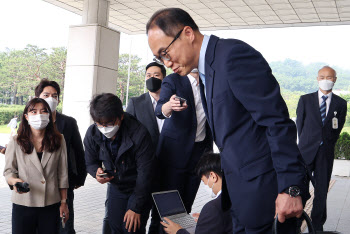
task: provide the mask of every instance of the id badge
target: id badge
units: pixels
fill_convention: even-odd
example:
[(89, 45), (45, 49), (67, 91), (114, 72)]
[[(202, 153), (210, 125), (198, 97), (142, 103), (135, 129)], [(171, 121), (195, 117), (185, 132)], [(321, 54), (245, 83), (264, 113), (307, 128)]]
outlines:
[(332, 128), (334, 129), (338, 129), (338, 120), (336, 116), (337, 112), (335, 110), (334, 114), (334, 118), (332, 120)]

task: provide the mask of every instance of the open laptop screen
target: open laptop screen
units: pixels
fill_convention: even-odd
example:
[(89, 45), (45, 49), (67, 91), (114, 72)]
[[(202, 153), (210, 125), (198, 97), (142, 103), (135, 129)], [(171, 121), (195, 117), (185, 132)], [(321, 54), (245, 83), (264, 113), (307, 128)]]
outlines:
[(173, 215), (182, 213), (186, 213), (186, 211), (183, 204), (180, 196), (177, 190), (173, 190), (175, 191), (170, 191), (159, 193), (153, 193), (152, 195), (161, 217), (167, 217)]

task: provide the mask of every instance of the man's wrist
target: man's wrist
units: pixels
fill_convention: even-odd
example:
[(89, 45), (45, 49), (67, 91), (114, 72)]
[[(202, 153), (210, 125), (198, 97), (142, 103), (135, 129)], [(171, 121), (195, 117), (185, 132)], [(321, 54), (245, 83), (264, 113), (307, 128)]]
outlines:
[(282, 191), (283, 192), (287, 194), (291, 197), (296, 197), (301, 195), (301, 191), (299, 187), (297, 186), (291, 186)]

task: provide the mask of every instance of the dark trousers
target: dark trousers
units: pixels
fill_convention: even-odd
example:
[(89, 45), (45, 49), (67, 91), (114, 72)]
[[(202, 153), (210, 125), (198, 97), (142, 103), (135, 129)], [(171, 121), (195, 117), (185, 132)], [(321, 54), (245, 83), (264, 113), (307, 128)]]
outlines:
[[(196, 175), (195, 168), (200, 158), (203, 154), (205, 150), (206, 146), (206, 142), (202, 141), (194, 144), (194, 148), (191, 157), (188, 164), (186, 168), (182, 169), (170, 167), (172, 166), (160, 163), (159, 169), (160, 173), (158, 177), (160, 178), (160, 182), (159, 191), (178, 190), (182, 199), (187, 212), (190, 213), (201, 181), (198, 175)], [(157, 232), (154, 230), (160, 230), (161, 233), (163, 229), (160, 223), (160, 218), (158, 212), (154, 206), (152, 212), (152, 217), (150, 229), (150, 234), (154, 234)]]
[[(123, 222), (125, 214), (130, 208), (132, 201), (133, 203), (134, 196), (131, 194), (125, 194), (118, 190), (117, 186), (113, 184), (109, 184), (107, 197), (106, 202), (107, 213), (107, 217), (105, 217), (104, 224), (106, 220), (109, 224), (110, 230), (112, 234), (116, 234), (129, 233), (127, 229), (125, 229), (125, 222)], [(145, 227), (147, 223), (148, 217), (148, 213), (149, 209), (145, 209), (145, 212), (141, 212), (141, 228), (135, 232), (131, 231), (130, 233), (141, 234), (146, 233)], [(103, 231), (109, 231), (104, 229)]]
[[(65, 224), (65, 228), (62, 227), (62, 225), (59, 225), (60, 232), (58, 233), (63, 234), (74, 234), (76, 233), (74, 227), (74, 208), (73, 204), (74, 198), (74, 193), (73, 188), (69, 188), (67, 191), (67, 203), (69, 211), (69, 218)], [(58, 220), (61, 221), (61, 219)]]
[[(328, 147), (326, 143), (320, 146), (318, 151), (313, 162), (309, 165), (308, 165), (313, 174), (315, 180), (314, 191), (314, 195), (313, 206), (311, 214), (311, 218), (316, 231), (323, 231), (323, 226), (326, 221), (327, 217), (327, 197), (329, 185), (330, 180), (332, 172), (334, 159), (334, 147)], [(329, 149), (333, 149), (333, 153), (331, 150)]]
[(59, 234), (59, 217), (60, 215), (59, 210), (60, 204), (58, 203), (49, 206), (43, 207), (29, 207), (13, 204), (12, 213), (12, 233), (15, 234)]

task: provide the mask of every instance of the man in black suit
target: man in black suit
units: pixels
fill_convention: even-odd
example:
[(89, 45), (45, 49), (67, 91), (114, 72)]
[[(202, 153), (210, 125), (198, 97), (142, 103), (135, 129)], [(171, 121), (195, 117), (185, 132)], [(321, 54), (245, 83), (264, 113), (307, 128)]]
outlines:
[(341, 131), (344, 125), (347, 112), (347, 104), (345, 100), (332, 93), (333, 86), (337, 79), (335, 70), (328, 66), (326, 66), (319, 70), (317, 79), (320, 89), (316, 92), (304, 95), (300, 98), (297, 109), (297, 125), (299, 140), (299, 148), (302, 155), (314, 175), (315, 181), (315, 194), (311, 216), (316, 231), (322, 231), (327, 217), (326, 203), (329, 184), (332, 172), (334, 156), (334, 148)]
[[(210, 193), (208, 195), (215, 199), (205, 204), (200, 214), (193, 214), (194, 217), (198, 217), (195, 234), (232, 234), (233, 232), (232, 217), (231, 217), (229, 209), (223, 210), (222, 203), (222, 198), (221, 194), (222, 186), (222, 174), (220, 162), (220, 155), (212, 153), (207, 153), (203, 155), (198, 163), (196, 171), (198, 175), (206, 186), (206, 190)], [(173, 222), (167, 218), (164, 219), (169, 223), (162, 222), (165, 231), (170, 234), (190, 234), (187, 230), (182, 228), (179, 224)]]
[[(155, 116), (155, 109), (160, 96), (161, 87), (162, 81), (166, 75), (165, 67), (155, 62), (152, 62), (146, 66), (146, 86), (149, 92), (143, 94), (138, 97), (134, 97), (130, 99), (127, 107), (126, 111), (137, 118), (148, 130), (151, 136), (153, 145), (156, 151), (160, 132), (164, 123), (164, 119), (160, 119)], [(152, 218), (151, 223), (149, 229), (150, 234), (154, 233), (154, 234), (158, 233), (158, 230), (160, 225), (159, 221), (160, 219), (157, 211), (154, 205), (152, 211)], [(159, 181), (158, 181), (158, 175), (153, 182), (154, 188), (151, 190), (156, 191), (158, 190), (157, 186)], [(156, 167), (158, 167), (158, 163), (159, 162), (155, 161)]]
[(199, 84), (199, 76), (198, 71), (193, 71), (185, 77), (174, 73), (164, 78), (162, 85), (160, 96), (155, 112), (156, 116), (161, 119), (165, 119), (163, 128), (159, 138), (156, 154), (160, 164), (160, 191), (171, 190), (178, 190), (182, 198), (185, 207), (188, 213), (190, 213), (200, 182), (195, 172), (195, 168), (200, 158), (205, 151), (212, 151), (213, 139), (209, 127), (206, 120), (201, 100)]
[(57, 106), (59, 103), (60, 87), (56, 81), (42, 80), (35, 89), (35, 96), (42, 98), (49, 104), (57, 130), (63, 135), (66, 143), (68, 160), (69, 186), (67, 193), (67, 200), (69, 211), (69, 218), (64, 229), (60, 224), (60, 233), (75, 234), (74, 223), (74, 208), (73, 204), (74, 198), (74, 190), (84, 185), (87, 174), (84, 154), (84, 150), (81, 138), (76, 121), (73, 117), (67, 116), (56, 111)]

